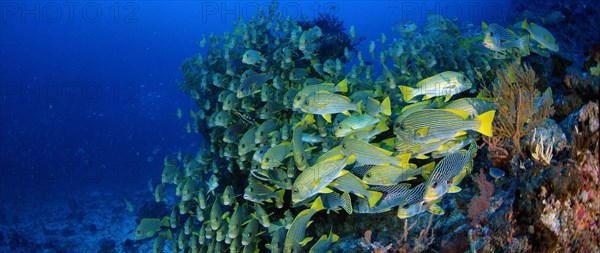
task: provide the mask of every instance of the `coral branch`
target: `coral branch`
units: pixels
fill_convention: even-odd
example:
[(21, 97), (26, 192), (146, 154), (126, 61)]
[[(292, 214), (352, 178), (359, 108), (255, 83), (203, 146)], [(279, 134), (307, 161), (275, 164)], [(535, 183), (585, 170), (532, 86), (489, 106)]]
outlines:
[(553, 155), (553, 149), (554, 137), (552, 137), (552, 139), (549, 144), (544, 145), (545, 143), (543, 136), (540, 135), (538, 140), (536, 137), (537, 129), (534, 129), (534, 134), (530, 146), (534, 147), (534, 149), (531, 154), (533, 159), (545, 166), (546, 166), (550, 165)]
[[(552, 99), (545, 97), (534, 87), (538, 80), (535, 73), (532, 68), (527, 65), (522, 66), (516, 63), (512, 63), (507, 69), (498, 69), (496, 72), (498, 79), (497, 83), (493, 84), (491, 90), (486, 88), (488, 95), (492, 97), (498, 110), (494, 124), (494, 135), (501, 139), (506, 139), (512, 141), (512, 154), (522, 156), (521, 138), (534, 129), (553, 114)], [(502, 145), (507, 147), (511, 145)]]

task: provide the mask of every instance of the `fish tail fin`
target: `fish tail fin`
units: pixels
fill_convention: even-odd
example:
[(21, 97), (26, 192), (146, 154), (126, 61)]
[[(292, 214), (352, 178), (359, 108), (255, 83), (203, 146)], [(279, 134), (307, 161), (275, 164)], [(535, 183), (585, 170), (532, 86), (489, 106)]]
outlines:
[(348, 214), (352, 214), (353, 210), (351, 199), (351, 198), (348, 192), (344, 192), (341, 196), (343, 202), (343, 206), (342, 207)]
[(386, 120), (380, 120), (376, 126), (374, 127), (376, 128), (378, 132), (384, 132), (388, 130), (389, 130), (389, 128), (386, 123)]
[(171, 219), (167, 216), (165, 216), (161, 221), (162, 226), (169, 227), (170, 227), (169, 219)]
[(375, 191), (369, 191), (370, 195), (368, 198), (369, 206), (369, 207), (373, 208), (375, 205), (381, 198), (383, 194), (381, 192)]
[(304, 119), (306, 123), (306, 124), (310, 125), (315, 123), (315, 119), (313, 114), (306, 114), (305, 118)]
[(390, 116), (391, 114), (391, 104), (389, 96), (382, 101), (381, 106), (381, 110), (384, 115)]
[(399, 87), (403, 95), (404, 102), (407, 102), (411, 100), (414, 96), (413, 94), (414, 88), (413, 88), (406, 86), (400, 85)]
[(159, 237), (162, 237), (168, 240), (172, 240), (173, 238), (173, 237), (172, 233), (170, 229), (167, 230), (167, 231), (160, 234), (159, 233)]
[(321, 197), (319, 196), (313, 203), (311, 207), (311, 209), (315, 210), (315, 213), (324, 209), (324, 208)]
[(422, 166), (423, 170), (421, 173), (421, 174), (425, 179), (429, 177), (435, 167), (435, 162), (431, 162), (427, 164)]
[(476, 121), (480, 122), (480, 125), (477, 131), (484, 135), (489, 137), (493, 136), (492, 129), (492, 124), (496, 110), (491, 110), (489, 111), (484, 113), (476, 117)]
[(332, 241), (333, 242), (337, 242), (339, 240), (339, 236), (335, 234), (331, 233)]
[(345, 79), (344, 79), (338, 83), (336, 87), (336, 90), (339, 92), (347, 92), (348, 90), (347, 80)]
[(529, 26), (526, 19), (522, 22), (521, 26), (522, 28), (528, 30), (529, 28)]
[(356, 106), (357, 106), (357, 111), (359, 115), (362, 115), (362, 100), (358, 102)]
[(282, 190), (277, 191), (278, 199), (279, 201), (283, 202), (284, 199), (285, 189), (280, 189)]

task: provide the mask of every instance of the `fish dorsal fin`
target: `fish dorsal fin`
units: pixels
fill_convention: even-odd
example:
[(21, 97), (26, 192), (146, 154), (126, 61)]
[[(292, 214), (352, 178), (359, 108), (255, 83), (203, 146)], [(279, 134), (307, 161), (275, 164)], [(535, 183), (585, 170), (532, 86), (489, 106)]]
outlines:
[(458, 110), (452, 109), (438, 109), (441, 110), (455, 114), (459, 116), (464, 119), (467, 119), (470, 115), (470, 113), (465, 111)]
[(463, 189), (457, 186), (451, 186), (448, 192), (451, 193), (457, 193), (461, 191)]

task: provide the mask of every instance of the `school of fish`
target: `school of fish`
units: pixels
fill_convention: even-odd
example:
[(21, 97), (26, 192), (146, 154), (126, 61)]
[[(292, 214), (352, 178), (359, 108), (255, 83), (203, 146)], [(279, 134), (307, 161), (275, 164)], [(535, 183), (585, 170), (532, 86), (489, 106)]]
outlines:
[[(389, 39), (383, 32), (378, 42), (370, 41), (367, 54), (345, 47), (344, 54), (334, 59), (319, 59), (319, 39), (328, 31), (322, 27), (303, 27), (289, 17), (283, 17), (275, 1), (266, 11), (260, 8), (251, 20), (236, 19), (233, 31), (218, 36), (211, 34), (198, 43), (202, 52), (185, 60), (181, 67), (184, 79), (178, 86), (193, 99), (198, 108), (190, 111), (188, 117), (178, 109), (177, 118), (188, 121), (185, 125), (187, 132), (202, 134), (208, 145), (193, 152), (182, 151), (165, 157), (161, 181), (157, 186), (148, 182), (155, 201), (173, 205), (170, 214), (164, 217), (150, 217), (142, 219), (134, 232), (135, 240), (154, 238), (153, 252), (161, 252), (169, 244), (174, 252), (256, 252), (267, 250), (274, 252), (327, 252), (332, 244), (339, 240), (335, 226), (314, 225), (313, 221), (320, 215), (368, 215), (396, 210), (398, 218), (406, 219), (424, 212), (443, 214), (445, 210), (440, 202), (445, 195), (460, 192), (460, 181), (471, 173), (477, 151), (476, 141), (482, 136), (491, 136), (495, 107), (490, 99), (476, 94), (476, 82), (490, 76), (507, 61), (538, 52), (546, 53), (559, 50), (553, 36), (541, 26), (523, 20), (515, 32), (496, 24), (484, 25), (479, 36), (463, 36), (457, 22), (432, 13), (420, 30), (415, 23), (406, 22), (393, 29), (398, 37)], [(350, 40), (358, 41), (356, 28), (352, 25), (349, 29)], [(371, 57), (377, 64), (366, 61)]]

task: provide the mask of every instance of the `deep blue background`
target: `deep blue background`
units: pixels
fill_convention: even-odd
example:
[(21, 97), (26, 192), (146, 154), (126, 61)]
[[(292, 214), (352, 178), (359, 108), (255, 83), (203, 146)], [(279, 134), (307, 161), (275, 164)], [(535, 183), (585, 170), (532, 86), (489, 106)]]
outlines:
[[(0, 9), (0, 196), (3, 200), (44, 198), (48, 192), (75, 193), (84, 187), (125, 189), (143, 189), (149, 177), (159, 182), (163, 156), (181, 150), (194, 153), (202, 141), (198, 135), (185, 133), (184, 127), (185, 121), (178, 121), (175, 114), (178, 107), (186, 114), (194, 105), (177, 87), (174, 81), (182, 79), (178, 69), (181, 61), (201, 50), (196, 44), (203, 34), (229, 32), (233, 20), (238, 15), (247, 19), (254, 15), (258, 5), (266, 7), (269, 3), (247, 2), (182, 1), (177, 3), (156, 1), (118, 2), (114, 1), (78, 2), (33, 1), (29, 2), (1, 1)], [(462, 1), (442, 2), (430, 1), (426, 4), (415, 1), (400, 3), (393, 1), (366, 2), (360, 1), (318, 3), (314, 1), (285, 1), (280, 3), (280, 10), (296, 19), (304, 16), (311, 18), (320, 12), (336, 13), (345, 22), (346, 28), (354, 24), (358, 34), (368, 37), (360, 46), (365, 53), (370, 40), (377, 40), (383, 31), (390, 40), (395, 36), (390, 32), (394, 23), (410, 20), (423, 24), (427, 13), (439, 13), (449, 18), (457, 17), (478, 26), (483, 18), (501, 23), (503, 15), (510, 11), (505, 1), (486, 2)]]

